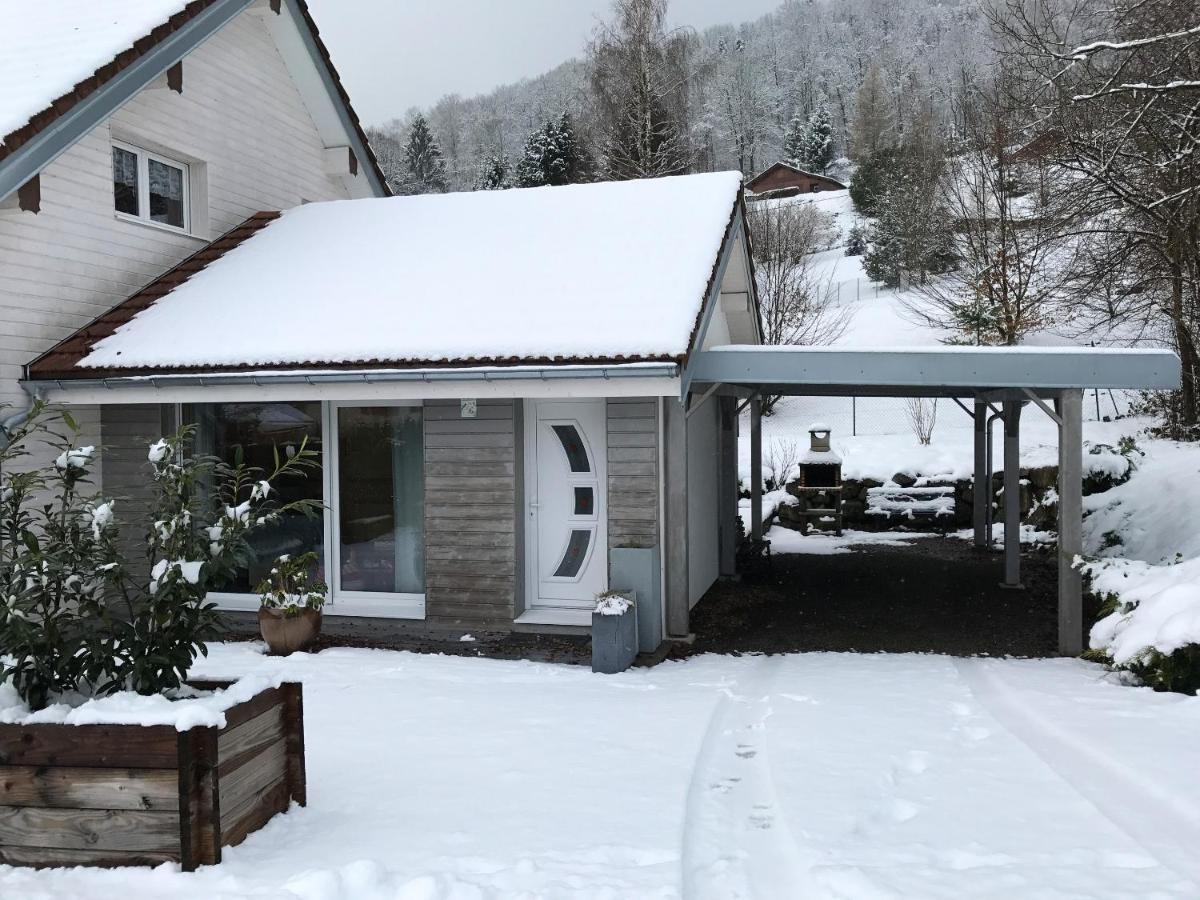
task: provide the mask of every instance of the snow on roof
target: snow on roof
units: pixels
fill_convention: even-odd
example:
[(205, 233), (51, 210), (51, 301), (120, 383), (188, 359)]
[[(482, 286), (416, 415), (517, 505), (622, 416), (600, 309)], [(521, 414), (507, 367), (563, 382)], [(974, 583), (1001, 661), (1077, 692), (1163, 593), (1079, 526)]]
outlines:
[(4, 50), (0, 55), (0, 140), (18, 129), (126, 49), (187, 6), (186, 0), (43, 0), (0, 0), (0, 20), (3, 24)]
[(415, 362), (566, 359), (677, 358), (687, 352), (742, 184), (739, 173), (717, 173), (646, 180), (530, 189), (315, 203), (290, 210), (96, 343), (78, 365), (83, 368), (164, 368), (394, 361)]

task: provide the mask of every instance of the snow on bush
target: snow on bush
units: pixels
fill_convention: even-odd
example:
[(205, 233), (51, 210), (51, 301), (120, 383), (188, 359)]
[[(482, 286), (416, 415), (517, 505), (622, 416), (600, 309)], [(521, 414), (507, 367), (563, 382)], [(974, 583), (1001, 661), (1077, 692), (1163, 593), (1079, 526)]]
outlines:
[(1195, 521), (1200, 504), (1200, 448), (1194, 445), (1151, 440), (1137, 469), (1125, 483), (1085, 498), (1084, 547), (1093, 558), (1081, 567), (1090, 578), (1092, 592), (1106, 598), (1108, 611), (1091, 630), (1090, 647), (1117, 666), (1131, 670), (1156, 687), (1190, 691), (1200, 689), (1200, 529), (1184, 525)]
[[(146, 476), (153, 502), (145, 524), (146, 559), (128, 559), (119, 538), (113, 503), (91, 490), (89, 476), (97, 454), (92, 446), (77, 446), (81, 429), (66, 411), (52, 413), (39, 403), (0, 451), (0, 648), (0, 682), (32, 710), (73, 704), (64, 698), (115, 695), (125, 690), (148, 696), (178, 690), (205, 642), (217, 636), (217, 615), (207, 591), (233, 574), (251, 552), (245, 536), (286, 511), (316, 514), (309, 500), (286, 505), (268, 500), (274, 478), (302, 474), (314, 465), (315, 453), (303, 447), (267, 472), (240, 463), (231, 466), (213, 458), (187, 459), (179, 451), (192, 437), (189, 428), (151, 446)], [(38, 467), (29, 447), (40, 442), (60, 451), (51, 464)]]

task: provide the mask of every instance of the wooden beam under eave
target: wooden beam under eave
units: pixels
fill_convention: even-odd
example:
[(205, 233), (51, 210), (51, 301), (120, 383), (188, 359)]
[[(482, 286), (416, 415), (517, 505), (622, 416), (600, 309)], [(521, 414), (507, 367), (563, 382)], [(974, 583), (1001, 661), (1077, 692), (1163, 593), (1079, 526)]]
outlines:
[(166, 73), (167, 83), (167, 87), (178, 94), (182, 94), (183, 90), (183, 62), (181, 60), (169, 68)]
[(17, 199), (17, 208), (26, 212), (39, 213), (41, 208), (41, 198), (40, 175), (36, 175), (19, 188), (16, 195)]

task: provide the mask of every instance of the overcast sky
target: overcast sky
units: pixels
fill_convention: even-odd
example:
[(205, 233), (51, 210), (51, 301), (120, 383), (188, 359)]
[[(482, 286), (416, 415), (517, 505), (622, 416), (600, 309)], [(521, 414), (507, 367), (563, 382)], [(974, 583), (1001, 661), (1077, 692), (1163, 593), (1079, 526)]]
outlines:
[[(377, 124), (401, 115), (411, 106), (426, 107), (448, 92), (471, 96), (521, 78), (537, 75), (580, 53), (596, 21), (608, 13), (610, 0), (309, 0), (310, 8), (359, 115), (366, 124)], [(702, 28), (715, 24), (753, 19), (777, 7), (782, 0), (671, 0), (673, 23)]]

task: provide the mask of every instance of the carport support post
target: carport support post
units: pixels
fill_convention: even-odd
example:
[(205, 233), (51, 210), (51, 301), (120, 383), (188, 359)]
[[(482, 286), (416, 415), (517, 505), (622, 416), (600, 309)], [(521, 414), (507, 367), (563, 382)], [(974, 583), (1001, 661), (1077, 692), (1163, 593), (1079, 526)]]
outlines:
[(750, 535), (755, 542), (762, 539), (763, 502), (762, 493), (762, 434), (761, 429), (762, 407), (760, 395), (756, 394), (751, 398), (750, 406), (751, 416), (751, 512)]
[(991, 474), (988, 470), (988, 438), (987, 421), (989, 413), (989, 404), (984, 400), (976, 399), (974, 405), (974, 482), (972, 491), (973, 503), (974, 545), (981, 548), (988, 546), (988, 505), (991, 499)]
[(1056, 411), (1061, 421), (1059, 432), (1058, 515), (1058, 578), (1059, 626), (1058, 646), (1060, 655), (1074, 657), (1083, 653), (1082, 575), (1074, 566), (1075, 559), (1082, 551), (1082, 411), (1083, 391), (1065, 389), (1055, 403)]
[(736, 555), (739, 536), (738, 515), (738, 454), (737, 450), (738, 428), (737, 397), (721, 395), (718, 399), (720, 421), (718, 507), (720, 518), (718, 533), (719, 537), (719, 574), (724, 577), (736, 576)]
[(1020, 588), (1020, 473), (1019, 450), (1019, 425), (1022, 403), (1018, 401), (1003, 401), (1004, 425), (1004, 587)]

